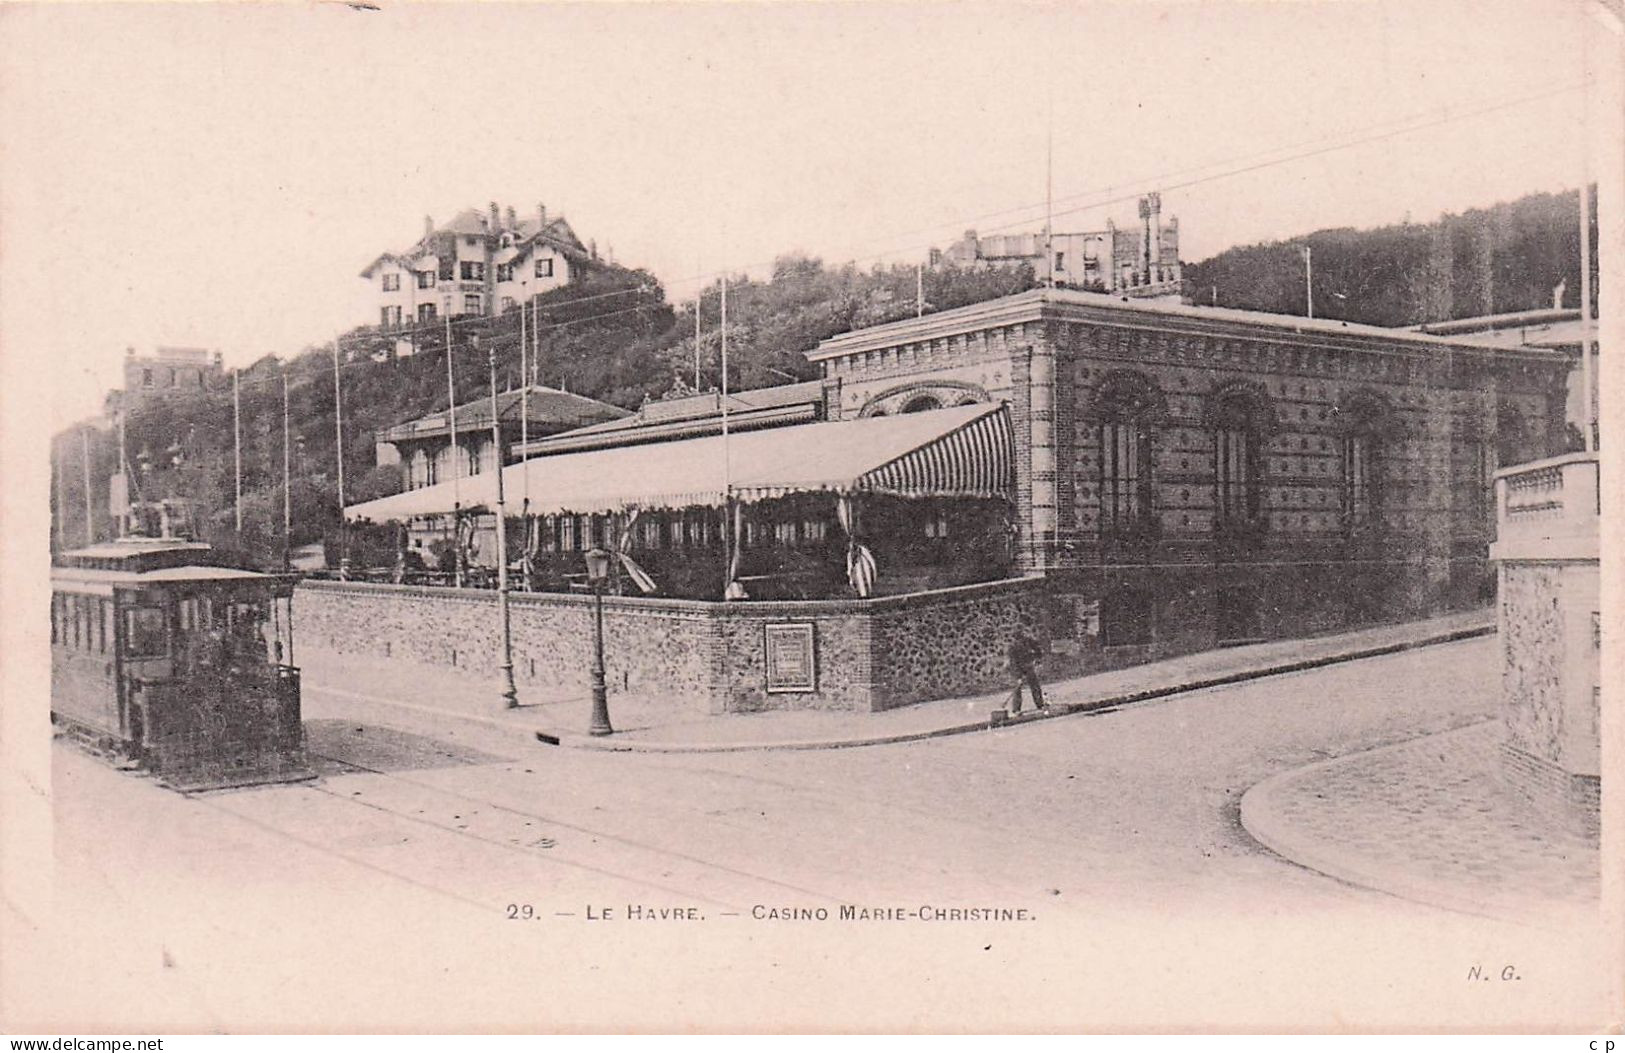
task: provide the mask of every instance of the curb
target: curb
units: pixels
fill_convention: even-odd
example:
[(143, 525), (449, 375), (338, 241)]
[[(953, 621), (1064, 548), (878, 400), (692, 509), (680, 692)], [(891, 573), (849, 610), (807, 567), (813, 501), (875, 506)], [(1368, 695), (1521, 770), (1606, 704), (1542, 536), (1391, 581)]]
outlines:
[(1478, 917), (1523, 924), (1538, 923), (1539, 917), (1525, 905), (1519, 906), (1484, 895), (1464, 895), (1448, 887), (1387, 866), (1363, 865), (1356, 854), (1343, 852), (1336, 843), (1300, 832), (1296, 824), (1283, 815), (1278, 799), (1290, 793), (1293, 784), (1314, 773), (1378, 755), (1406, 749), (1423, 740), (1473, 731), (1498, 722), (1496, 717), (1459, 727), (1308, 764), (1271, 776), (1244, 792), (1238, 806), (1241, 825), (1253, 840), (1284, 860), (1350, 884), (1405, 900)]
[(537, 730), (534, 737), (543, 744), (608, 752), (683, 753), (715, 753), (772, 750), (836, 749), (905, 743), (980, 731), (1003, 730), (1048, 719), (1097, 711), (1148, 700), (1268, 677), (1494, 634), (1494, 623), (1433, 634), (1425, 637), (1210, 676), (1082, 702), (1053, 702), (1043, 711), (1014, 716), (996, 725), (987, 719), (926, 730), (889, 735), (757, 742), (643, 742), (633, 739), (595, 738), (574, 733)]

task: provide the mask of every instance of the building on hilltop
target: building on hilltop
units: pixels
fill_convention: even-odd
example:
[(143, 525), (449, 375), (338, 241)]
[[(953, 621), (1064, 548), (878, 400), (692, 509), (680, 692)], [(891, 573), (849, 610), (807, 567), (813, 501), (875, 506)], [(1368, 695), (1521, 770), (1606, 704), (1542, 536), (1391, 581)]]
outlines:
[(425, 217), (423, 237), (407, 251), (381, 253), (360, 274), (372, 285), (378, 309), (378, 324), (385, 330), (460, 316), (495, 316), (538, 295), (570, 283), (596, 256), (596, 250), (583, 244), (562, 216), (551, 215), (540, 203), (534, 214), (520, 219), (511, 206), (503, 212), (494, 201), (486, 214), (474, 209), (463, 210), (444, 226), (436, 227), (431, 217)]
[[(1138, 297), (1178, 296), (1182, 288), (1182, 268), (1179, 258), (1179, 229), (1177, 216), (1162, 221), (1160, 195), (1153, 193), (1139, 199), (1140, 228), (1120, 229), (1110, 219), (1105, 230), (1051, 234), (1049, 239), (1054, 265), (1053, 275), (1056, 286)], [(981, 236), (969, 229), (963, 238), (941, 251), (931, 250), (932, 267), (948, 265), (966, 267), (1030, 264), (1040, 279), (1049, 278), (1050, 270), (1045, 258), (1045, 234), (1033, 233)]]
[(159, 346), (151, 355), (137, 355), (134, 348), (127, 348), (124, 362), (122, 387), (109, 391), (104, 404), (107, 417), (111, 421), (120, 409), (133, 409), (152, 399), (159, 399), (216, 390), (225, 382), (221, 352), (203, 349)]

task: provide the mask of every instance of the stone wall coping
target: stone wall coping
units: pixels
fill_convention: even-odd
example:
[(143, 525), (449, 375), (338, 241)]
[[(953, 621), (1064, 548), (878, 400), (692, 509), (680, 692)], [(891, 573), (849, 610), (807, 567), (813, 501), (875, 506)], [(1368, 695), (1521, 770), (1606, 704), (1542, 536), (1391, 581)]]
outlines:
[(1596, 467), (1599, 461), (1598, 453), (1580, 451), (1555, 456), (1536, 461), (1521, 463), (1500, 469), (1493, 474), (1497, 480), (1556, 467), (1562, 467), (1574, 464), (1589, 463)]
[[(885, 612), (938, 605), (1004, 593), (1019, 593), (1038, 586), (1044, 578), (1032, 575), (905, 594), (864, 599), (744, 601), (718, 601), (605, 595), (605, 609), (749, 617), (810, 617)], [(298, 586), (328, 592), (494, 603), (498, 594), (493, 590), (307, 579)], [(511, 592), (509, 601), (517, 606), (590, 606), (594, 600), (591, 593)]]
[(975, 331), (1054, 320), (1190, 331), (1214, 335), (1312, 343), (1319, 346), (1372, 350), (1409, 351), (1431, 357), (1451, 354), (1497, 361), (1569, 363), (1563, 352), (1472, 343), (1464, 338), (1443, 338), (1411, 330), (1263, 312), (1124, 298), (1108, 294), (1056, 289), (1036, 289), (981, 303), (855, 330), (828, 338), (805, 356), (813, 363), (841, 356), (962, 335)]

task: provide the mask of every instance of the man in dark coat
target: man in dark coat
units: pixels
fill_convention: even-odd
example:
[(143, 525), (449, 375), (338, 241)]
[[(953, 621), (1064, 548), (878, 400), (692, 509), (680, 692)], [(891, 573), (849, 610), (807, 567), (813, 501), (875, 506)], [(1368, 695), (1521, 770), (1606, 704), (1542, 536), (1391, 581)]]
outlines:
[(1010, 670), (1016, 682), (1010, 699), (1009, 710), (1011, 715), (1019, 714), (1022, 706), (1022, 694), (1024, 686), (1030, 690), (1035, 708), (1041, 710), (1046, 706), (1036, 667), (1042, 652), (1037, 640), (1025, 629), (1019, 629), (1010, 647), (1008, 654)]

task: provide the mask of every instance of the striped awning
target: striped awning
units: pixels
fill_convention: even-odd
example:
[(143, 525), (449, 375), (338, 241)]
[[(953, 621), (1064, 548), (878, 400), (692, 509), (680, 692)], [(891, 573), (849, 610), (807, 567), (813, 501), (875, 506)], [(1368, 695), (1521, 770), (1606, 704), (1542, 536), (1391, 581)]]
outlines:
[[(722, 505), (727, 499), (758, 501), (801, 492), (882, 493), (906, 496), (1010, 497), (1014, 494), (1013, 431), (1006, 406), (984, 403), (916, 413), (780, 427), (739, 433), (557, 454), (535, 458), (504, 468), (503, 483), (509, 512), (590, 514), (628, 510)], [(491, 506), (495, 497), (495, 475), (485, 473), (348, 507), (346, 518), (388, 522)]]
[(1013, 492), (1013, 432), (1008, 411), (1001, 405), (998, 412), (988, 412), (924, 445), (864, 474), (855, 481), (854, 489), (905, 495), (942, 495), (1005, 496)]

